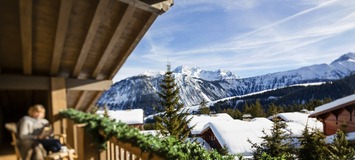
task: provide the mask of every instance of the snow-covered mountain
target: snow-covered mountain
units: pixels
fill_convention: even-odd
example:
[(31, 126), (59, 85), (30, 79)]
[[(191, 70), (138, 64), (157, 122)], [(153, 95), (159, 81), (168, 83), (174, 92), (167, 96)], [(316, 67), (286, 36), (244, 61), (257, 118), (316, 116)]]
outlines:
[[(229, 97), (248, 94), (250, 93), (279, 88), (297, 84), (328, 81), (340, 79), (355, 72), (355, 53), (347, 53), (334, 61), (330, 64), (320, 64), (287, 71), (274, 73), (253, 77), (241, 79), (236, 75), (229, 71), (222, 70), (212, 71), (206, 71), (196, 67), (178, 66), (173, 72), (175, 80), (180, 89), (180, 98), (181, 102), (188, 106), (196, 105), (203, 101), (213, 101), (224, 98)], [(109, 90), (104, 93), (98, 101), (98, 105), (102, 105), (106, 104), (111, 109), (144, 108), (146, 114), (154, 113), (153, 106), (156, 105), (159, 98), (157, 93), (160, 89), (159, 84), (163, 77), (164, 72), (156, 73), (146, 72), (146, 73), (128, 78), (120, 81), (111, 86)]]
[(229, 71), (220, 69), (216, 71), (206, 71), (201, 69), (197, 67), (189, 67), (184, 65), (176, 68), (173, 72), (176, 74), (180, 74), (188, 76), (205, 80), (209, 81), (213, 81), (231, 79), (237, 79), (238, 77), (233, 73)]

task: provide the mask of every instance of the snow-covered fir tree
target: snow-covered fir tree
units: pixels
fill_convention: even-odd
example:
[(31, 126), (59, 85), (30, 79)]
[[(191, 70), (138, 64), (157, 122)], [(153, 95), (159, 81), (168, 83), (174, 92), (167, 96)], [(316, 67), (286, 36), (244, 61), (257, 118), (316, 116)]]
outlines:
[(188, 137), (190, 133), (192, 128), (189, 128), (188, 123), (191, 119), (187, 119), (187, 114), (183, 108), (184, 108), (183, 104), (179, 102), (179, 89), (176, 84), (172, 73), (170, 68), (170, 64), (167, 65), (167, 70), (161, 83), (160, 86), (163, 90), (158, 94), (161, 99), (160, 104), (157, 108), (159, 112), (163, 113), (154, 117), (156, 121), (156, 129), (160, 130), (164, 136), (172, 136), (179, 140), (183, 141)]

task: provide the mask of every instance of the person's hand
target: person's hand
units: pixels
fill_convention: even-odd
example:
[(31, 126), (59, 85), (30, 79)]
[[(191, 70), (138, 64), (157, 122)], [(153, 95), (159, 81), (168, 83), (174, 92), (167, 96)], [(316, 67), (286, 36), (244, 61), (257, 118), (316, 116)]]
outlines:
[(39, 135), (38, 134), (37, 139), (44, 139), (46, 137), (43, 135)]

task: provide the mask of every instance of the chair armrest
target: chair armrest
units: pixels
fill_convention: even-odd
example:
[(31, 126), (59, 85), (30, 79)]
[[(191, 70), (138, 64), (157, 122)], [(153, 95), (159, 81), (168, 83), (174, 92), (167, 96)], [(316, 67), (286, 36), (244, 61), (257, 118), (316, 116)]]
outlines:
[(65, 134), (53, 134), (53, 138), (55, 138), (59, 139), (61, 144), (66, 144), (66, 139), (67, 135)]

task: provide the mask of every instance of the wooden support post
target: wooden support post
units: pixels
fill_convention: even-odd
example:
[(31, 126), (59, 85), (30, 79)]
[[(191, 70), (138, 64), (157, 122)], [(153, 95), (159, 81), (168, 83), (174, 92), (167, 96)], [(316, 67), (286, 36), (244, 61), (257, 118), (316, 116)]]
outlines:
[(65, 80), (64, 78), (53, 78), (55, 77), (51, 78), (51, 103), (52, 101), (51, 110), (51, 119), (50, 119), (53, 125), (54, 133), (56, 134), (65, 133), (66, 131), (66, 120), (61, 121), (59, 116), (59, 112), (62, 110), (67, 109), (66, 91)]

